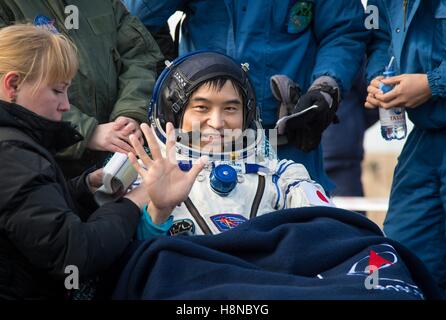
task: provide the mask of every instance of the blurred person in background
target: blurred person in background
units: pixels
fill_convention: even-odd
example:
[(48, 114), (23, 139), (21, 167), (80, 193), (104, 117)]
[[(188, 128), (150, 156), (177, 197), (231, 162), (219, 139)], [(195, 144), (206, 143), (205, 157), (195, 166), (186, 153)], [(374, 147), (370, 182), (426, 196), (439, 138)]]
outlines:
[[(373, 30), (373, 39), (369, 48), (368, 77), (370, 82), (365, 106), (369, 108), (384, 108), (405, 107), (410, 120), (414, 123), (414, 127), (407, 139), (395, 169), (390, 197), (389, 209), (384, 224), (384, 230), (387, 236), (401, 242), (421, 258), (427, 266), (441, 288), (446, 294), (446, 236), (445, 232), (446, 220), (446, 145), (446, 61), (445, 57), (446, 37), (446, 2), (441, 0), (424, 1), (416, 0), (412, 1), (402, 0), (397, 1), (369, 0), (368, 4), (377, 6), (379, 10), (379, 29)], [(381, 76), (392, 55), (394, 56), (397, 76), (385, 79)], [(384, 94), (379, 87), (380, 83), (393, 86), (393, 90)]]
[(356, 197), (364, 197), (363, 185), (361, 180), (362, 174), (362, 161), (364, 157), (364, 136), (367, 129), (379, 120), (378, 109), (365, 109), (363, 105), (367, 95), (367, 85), (365, 77), (365, 67), (358, 74), (350, 92), (345, 97), (341, 103), (337, 114), (340, 121), (336, 124), (331, 124), (324, 132), (322, 138), (322, 145), (324, 160), (324, 166), (328, 176), (332, 179), (336, 186), (332, 193), (333, 196)]

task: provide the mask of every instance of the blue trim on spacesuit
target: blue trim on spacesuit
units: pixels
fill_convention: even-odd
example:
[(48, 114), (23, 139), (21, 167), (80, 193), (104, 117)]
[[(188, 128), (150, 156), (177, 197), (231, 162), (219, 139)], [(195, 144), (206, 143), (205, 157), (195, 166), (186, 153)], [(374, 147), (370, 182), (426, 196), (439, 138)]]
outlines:
[[(279, 166), (278, 170), (277, 171), (272, 177), (272, 182), (274, 183), (277, 193), (278, 196), (276, 202), (274, 206), (275, 209), (279, 209), (279, 204), (281, 196), (280, 187), (279, 189), (278, 182), (281, 176), (286, 170), (288, 168), (292, 165), (297, 163), (291, 162), (292, 163), (286, 162), (282, 162)], [(285, 196), (284, 200), (284, 205), (282, 209), (286, 209), (286, 196)]]
[(278, 171), (279, 176), (283, 174), (291, 165), (294, 165), (298, 163), (292, 162), (290, 163), (289, 163), (284, 167), (283, 168), (281, 171), (279, 167), (279, 173)]
[(272, 182), (274, 183), (277, 193), (277, 198), (276, 202), (274, 206), (275, 209), (279, 209), (279, 203), (281, 195), (279, 186), (278, 185), (278, 181), (280, 177), (277, 173), (272, 176)]
[(303, 181), (296, 181), (294, 182), (289, 185), (288, 186), (286, 192), (285, 190), (284, 199), (284, 207), (285, 209), (286, 205), (287, 196), (291, 190), (292, 187), (297, 186)]

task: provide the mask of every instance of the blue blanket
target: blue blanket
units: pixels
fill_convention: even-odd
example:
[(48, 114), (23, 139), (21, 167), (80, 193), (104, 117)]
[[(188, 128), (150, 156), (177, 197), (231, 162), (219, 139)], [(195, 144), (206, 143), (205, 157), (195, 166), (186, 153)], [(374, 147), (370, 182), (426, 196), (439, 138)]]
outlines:
[(440, 294), (423, 264), (411, 253), (398, 243), (384, 237), (378, 226), (361, 215), (340, 209), (320, 207), (312, 207), (279, 211), (258, 217), (221, 234), (209, 236), (165, 236), (153, 237), (141, 243), (132, 255), (121, 274), (113, 295), (114, 299), (304, 299), (421, 299), (425, 298), (440, 299)]

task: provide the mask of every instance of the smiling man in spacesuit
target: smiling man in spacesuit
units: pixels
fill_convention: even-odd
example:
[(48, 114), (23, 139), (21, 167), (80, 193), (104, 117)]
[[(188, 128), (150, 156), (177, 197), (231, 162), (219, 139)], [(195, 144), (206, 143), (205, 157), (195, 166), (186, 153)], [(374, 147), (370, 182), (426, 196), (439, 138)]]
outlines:
[(150, 114), (151, 129), (146, 123), (141, 126), (151, 152), (150, 158), (134, 136), (131, 141), (141, 161), (137, 162), (136, 155), (129, 154), (130, 160), (140, 175), (153, 181), (149, 193), (149, 202), (144, 210), (138, 232), (138, 238), (143, 239), (151, 235), (170, 234), (215, 234), (231, 229), (253, 217), (286, 208), (321, 205), (332, 205), (321, 186), (312, 181), (304, 166), (287, 160), (278, 160), (268, 143), (260, 124), (255, 101), (255, 94), (248, 78), (246, 65), (240, 65), (228, 56), (213, 52), (197, 52), (179, 58), (168, 66), (157, 82), (152, 99)]

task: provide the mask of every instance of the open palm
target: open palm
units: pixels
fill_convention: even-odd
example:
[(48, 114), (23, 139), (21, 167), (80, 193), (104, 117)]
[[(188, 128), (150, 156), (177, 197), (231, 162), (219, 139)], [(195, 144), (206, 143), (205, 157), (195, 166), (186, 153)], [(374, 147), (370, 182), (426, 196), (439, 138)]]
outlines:
[(158, 210), (171, 212), (175, 206), (186, 200), (189, 193), (197, 176), (206, 164), (206, 159), (202, 158), (193, 165), (190, 171), (186, 172), (182, 171), (179, 167), (176, 159), (175, 146), (175, 135), (173, 125), (169, 122), (166, 126), (167, 139), (166, 146), (166, 157), (162, 155), (160, 148), (152, 130), (147, 124), (141, 124), (141, 129), (146, 139), (151, 152), (152, 158), (148, 156), (140, 142), (136, 137), (130, 135), (130, 141), (132, 145), (143, 165), (140, 164), (133, 153), (129, 153), (129, 158), (136, 170), (142, 178), (142, 183), (147, 191), (149, 199)]

